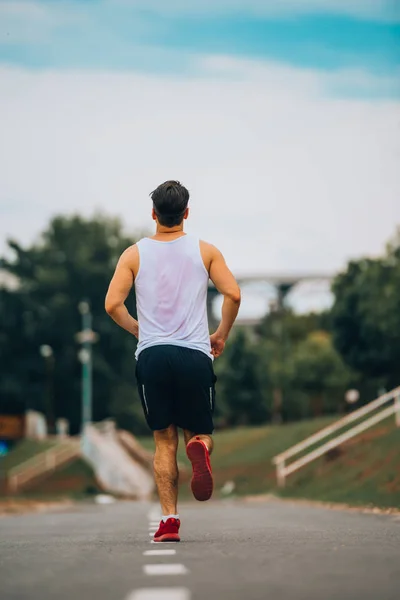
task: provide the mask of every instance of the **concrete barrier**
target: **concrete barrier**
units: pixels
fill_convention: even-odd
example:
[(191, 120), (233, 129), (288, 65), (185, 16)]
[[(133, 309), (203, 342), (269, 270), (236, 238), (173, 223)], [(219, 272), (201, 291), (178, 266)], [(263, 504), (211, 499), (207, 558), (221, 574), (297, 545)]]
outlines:
[(121, 496), (143, 500), (152, 498), (155, 487), (152, 472), (128, 453), (119, 441), (115, 425), (112, 421), (106, 421), (99, 424), (86, 426), (81, 442), (82, 455), (94, 469), (96, 477), (105, 491)]

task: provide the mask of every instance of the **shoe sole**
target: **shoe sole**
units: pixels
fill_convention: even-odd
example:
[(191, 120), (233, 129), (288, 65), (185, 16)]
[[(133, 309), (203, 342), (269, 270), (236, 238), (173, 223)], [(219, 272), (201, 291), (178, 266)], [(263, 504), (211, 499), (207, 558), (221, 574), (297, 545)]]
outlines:
[(211, 498), (213, 491), (213, 479), (210, 465), (208, 457), (208, 452), (203, 441), (193, 441), (188, 444), (187, 449), (187, 455), (192, 465), (193, 470), (193, 474), (191, 482), (191, 490), (196, 500), (201, 501), (206, 501)]
[(165, 534), (153, 539), (157, 543), (162, 542), (180, 542), (180, 538), (179, 534)]

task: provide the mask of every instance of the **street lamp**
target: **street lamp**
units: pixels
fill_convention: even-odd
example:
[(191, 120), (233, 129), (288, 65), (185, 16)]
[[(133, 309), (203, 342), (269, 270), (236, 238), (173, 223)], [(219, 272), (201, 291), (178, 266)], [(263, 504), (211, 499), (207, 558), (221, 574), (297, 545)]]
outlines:
[(54, 357), (53, 348), (49, 345), (45, 344), (40, 346), (39, 350), (41, 355), (45, 359), (46, 369), (46, 394), (47, 416), (50, 431), (54, 428), (54, 422), (55, 420), (53, 402), (54, 401), (53, 394)]
[(53, 350), (51, 346), (47, 345), (41, 345), (40, 348), (40, 354), (45, 358), (49, 358), (53, 356)]
[(85, 300), (78, 303), (78, 309), (82, 317), (82, 330), (78, 333), (76, 337), (78, 341), (82, 346), (78, 354), (78, 357), (82, 365), (82, 382), (81, 386), (82, 402), (82, 434), (86, 425), (92, 421), (92, 344), (96, 341), (97, 336), (92, 329), (92, 315), (89, 302)]

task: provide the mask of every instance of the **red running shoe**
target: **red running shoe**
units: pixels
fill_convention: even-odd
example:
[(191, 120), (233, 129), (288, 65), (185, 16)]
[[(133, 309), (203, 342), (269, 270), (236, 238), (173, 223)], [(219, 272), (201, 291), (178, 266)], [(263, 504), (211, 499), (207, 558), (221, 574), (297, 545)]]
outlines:
[(199, 437), (196, 437), (188, 443), (186, 451), (188, 457), (192, 464), (193, 472), (191, 483), (192, 492), (195, 498), (199, 501), (206, 501), (210, 499), (213, 491), (213, 482), (211, 466), (209, 456), (209, 452), (206, 445)]
[(178, 519), (170, 518), (165, 522), (161, 520), (159, 528), (154, 537), (154, 542), (179, 542), (180, 540), (179, 532), (180, 524), (180, 520)]

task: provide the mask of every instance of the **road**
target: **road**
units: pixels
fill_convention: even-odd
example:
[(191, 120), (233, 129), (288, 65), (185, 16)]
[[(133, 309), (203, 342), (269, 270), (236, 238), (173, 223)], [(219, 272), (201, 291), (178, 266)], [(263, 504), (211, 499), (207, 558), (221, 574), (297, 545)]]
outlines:
[[(242, 501), (212, 502), (205, 504), (186, 504), (181, 509), (181, 544), (151, 544), (149, 532), (150, 521), (154, 520), (154, 507), (144, 503), (119, 502), (111, 505), (82, 504), (63, 512), (4, 517), (0, 519), (0, 600), (229, 600), (398, 600), (400, 593), (400, 517), (332, 510), (283, 502), (248, 503)], [(160, 556), (144, 554), (156, 550), (169, 550), (168, 554)], [(151, 574), (163, 564), (168, 573), (163, 575)]]

